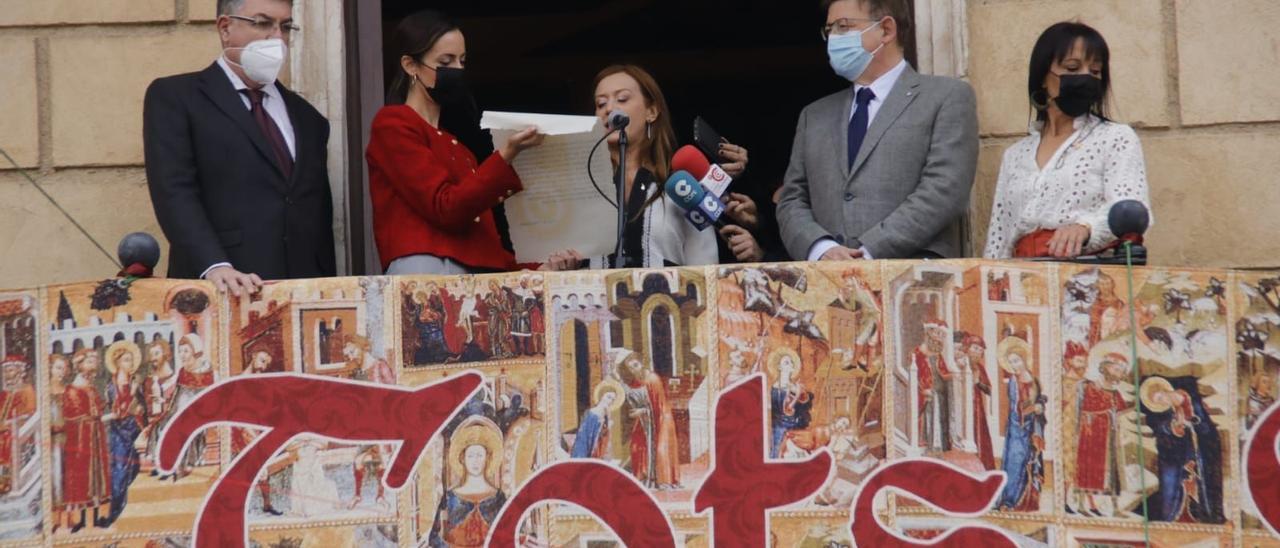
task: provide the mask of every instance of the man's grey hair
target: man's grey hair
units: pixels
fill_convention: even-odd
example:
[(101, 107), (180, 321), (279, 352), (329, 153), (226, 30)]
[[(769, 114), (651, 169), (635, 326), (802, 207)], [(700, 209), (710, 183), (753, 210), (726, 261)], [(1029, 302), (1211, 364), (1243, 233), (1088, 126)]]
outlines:
[(240, 10), (243, 6), (245, 0), (217, 0), (217, 15), (220, 16), (233, 14)]
[[(235, 14), (237, 12), (243, 7), (245, 0), (216, 0), (217, 4), (217, 15), (219, 16)], [(292, 5), (294, 0), (287, 0)]]

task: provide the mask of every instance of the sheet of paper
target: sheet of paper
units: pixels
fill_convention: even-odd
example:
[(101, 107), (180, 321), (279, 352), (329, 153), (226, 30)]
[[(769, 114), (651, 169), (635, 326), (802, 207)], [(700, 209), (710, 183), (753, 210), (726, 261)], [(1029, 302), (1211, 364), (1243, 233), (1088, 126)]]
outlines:
[(550, 136), (570, 135), (591, 132), (598, 124), (598, 119), (593, 116), (580, 116), (525, 113), (496, 112), (487, 111), (482, 114), (481, 129), (500, 130), (521, 130), (531, 126), (536, 126), (540, 132)]
[[(616, 211), (593, 186), (587, 174), (589, 151), (605, 133), (595, 117), (538, 115), (503, 113), (484, 113), (482, 125), (492, 130), (495, 148), (501, 148), (515, 131), (533, 125), (549, 135), (540, 146), (525, 150), (516, 159), (513, 166), (523, 182), (524, 190), (506, 201), (506, 212), (517, 260), (521, 262), (544, 262), (553, 252), (572, 249), (587, 257), (607, 255), (613, 251), (616, 241)], [(602, 144), (594, 156), (590, 168), (602, 192), (612, 200), (615, 194), (607, 146)]]

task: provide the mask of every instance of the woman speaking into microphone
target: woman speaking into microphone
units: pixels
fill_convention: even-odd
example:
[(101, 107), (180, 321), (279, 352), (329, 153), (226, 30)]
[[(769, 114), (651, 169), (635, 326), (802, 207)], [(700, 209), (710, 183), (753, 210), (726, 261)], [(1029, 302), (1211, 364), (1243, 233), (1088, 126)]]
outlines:
[[(620, 112), (630, 118), (625, 130), (628, 144), (622, 193), (625, 222), (622, 245), (625, 262), (615, 265), (613, 256), (589, 258), (591, 268), (656, 268), (674, 266), (699, 266), (719, 263), (715, 229), (700, 230), (686, 219), (684, 210), (663, 195), (664, 184), (671, 173), (671, 158), (675, 150), (676, 138), (665, 96), (654, 78), (644, 69), (634, 65), (612, 65), (599, 72), (594, 80), (595, 114), (607, 125), (611, 113)], [(732, 176), (740, 175), (746, 164), (746, 150), (727, 143), (725, 156), (735, 160), (731, 166), (725, 166)], [(620, 135), (615, 131), (606, 139), (615, 176), (621, 161)], [(553, 255), (550, 263), (557, 265), (577, 263), (581, 258), (574, 250)]]
[[(519, 268), (512, 253), (504, 247), (492, 210), (524, 187), (510, 164), (523, 150), (540, 145), (544, 137), (530, 127), (513, 135), (505, 146), (480, 163), (457, 136), (466, 126), (452, 132), (441, 123), (442, 117), (474, 126), (475, 103), (465, 84), (466, 43), (460, 28), (439, 13), (428, 10), (409, 15), (397, 26), (392, 43), (401, 65), (385, 106), (374, 117), (367, 154), (375, 238), (383, 267), (387, 275), (428, 274), (458, 274), (509, 271)], [(445, 117), (446, 113), (471, 115)]]

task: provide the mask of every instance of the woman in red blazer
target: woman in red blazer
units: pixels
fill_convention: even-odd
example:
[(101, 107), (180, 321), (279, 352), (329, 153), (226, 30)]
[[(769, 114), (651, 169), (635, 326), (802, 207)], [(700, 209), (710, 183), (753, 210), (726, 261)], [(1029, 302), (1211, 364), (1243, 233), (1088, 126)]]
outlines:
[[(503, 247), (492, 209), (524, 188), (511, 163), (521, 151), (539, 145), (544, 138), (532, 127), (515, 134), (503, 148), (480, 163), (459, 139), (440, 127), (443, 110), (474, 110), (474, 103), (462, 79), (466, 55), (464, 38), (458, 27), (438, 13), (428, 10), (406, 17), (396, 29), (395, 42), (403, 68), (391, 90), (388, 104), (375, 115), (366, 156), (368, 162), (375, 237), (383, 268), (388, 275), (423, 274), (458, 274), (517, 270), (514, 255)], [(546, 267), (557, 267), (563, 260), (558, 258)]]

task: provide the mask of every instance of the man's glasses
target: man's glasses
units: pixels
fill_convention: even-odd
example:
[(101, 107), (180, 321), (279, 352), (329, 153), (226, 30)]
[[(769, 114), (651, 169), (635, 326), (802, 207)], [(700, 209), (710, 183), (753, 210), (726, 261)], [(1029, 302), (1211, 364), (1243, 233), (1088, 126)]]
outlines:
[(291, 21), (278, 22), (272, 19), (266, 18), (259, 18), (236, 15), (226, 15), (230, 18), (247, 22), (256, 30), (264, 34), (269, 34), (278, 28), (282, 35), (288, 36), (292, 33), (301, 31), (301, 27)]
[(829, 40), (830, 36), (846, 34), (860, 29), (854, 24), (858, 22), (869, 23), (875, 23), (878, 19), (852, 18), (842, 18), (825, 25), (820, 30), (823, 41)]

